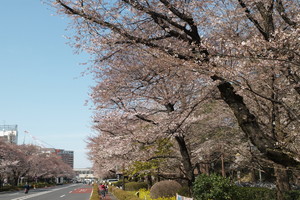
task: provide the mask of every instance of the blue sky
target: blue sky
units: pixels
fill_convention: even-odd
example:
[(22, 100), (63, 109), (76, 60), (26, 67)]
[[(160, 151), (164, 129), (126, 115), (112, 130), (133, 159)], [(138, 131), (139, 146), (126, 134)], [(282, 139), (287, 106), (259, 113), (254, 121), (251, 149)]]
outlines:
[(75, 168), (90, 167), (91, 163), (87, 159), (84, 139), (93, 133), (90, 129), (92, 112), (89, 106), (84, 106), (85, 102), (88, 98), (89, 87), (93, 84), (91, 77), (82, 77), (80, 73), (84, 71), (85, 66), (80, 65), (88, 60), (90, 56), (82, 54), (80, 55), (74, 54), (74, 49), (67, 45), (67, 40), (63, 36), (68, 34), (66, 28), (68, 24), (67, 19), (56, 15), (53, 9), (37, 0), (11, 0), (7, 1), (1, 1), (0, 24), (0, 90), (1, 94), (0, 99), (0, 125), (4, 124), (8, 125), (17, 124), (19, 132), (19, 143), (29, 143), (38, 144), (28, 135), (24, 136), (25, 129), (32, 135), (42, 141), (46, 142), (54, 147), (69, 150), (73, 150), (75, 155)]

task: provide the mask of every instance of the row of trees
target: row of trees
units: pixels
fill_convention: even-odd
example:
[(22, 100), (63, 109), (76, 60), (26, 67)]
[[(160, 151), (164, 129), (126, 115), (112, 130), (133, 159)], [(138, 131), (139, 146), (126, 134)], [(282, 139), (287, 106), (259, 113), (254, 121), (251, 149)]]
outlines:
[(42, 151), (42, 148), (34, 145), (18, 145), (5, 142), (0, 139), (0, 186), (2, 186), (4, 182), (8, 183), (14, 186), (16, 186), (20, 183), (22, 179), (26, 179), (26, 181), (34, 182), (39, 181), (44, 181), (54, 179), (57, 177), (63, 177), (74, 178), (74, 172), (71, 167), (63, 162), (60, 158), (55, 155), (47, 153)]
[(124, 168), (147, 161), (152, 163), (144, 172), (159, 168), (161, 176), (174, 174), (174, 169), (180, 169), (179, 175), (191, 185), (195, 179), (195, 170), (213, 158), (224, 157), (224, 152), (229, 152), (236, 166), (255, 161), (262, 165), (274, 168), (277, 181), (278, 199), (283, 199), (282, 192), (290, 189), (287, 170), (300, 170), (299, 138), (300, 56), (299, 26), (300, 20), (300, 4), (299, 0), (149, 0), (56, 0), (51, 1), (60, 14), (67, 15), (73, 19), (71, 27), (78, 31), (73, 37), (73, 44), (78, 51), (85, 50), (94, 56), (90, 72), (95, 76), (96, 84), (92, 89), (91, 97), (96, 109), (94, 117), (97, 134), (89, 139), (90, 156), (98, 173), (103, 173), (124, 162)]

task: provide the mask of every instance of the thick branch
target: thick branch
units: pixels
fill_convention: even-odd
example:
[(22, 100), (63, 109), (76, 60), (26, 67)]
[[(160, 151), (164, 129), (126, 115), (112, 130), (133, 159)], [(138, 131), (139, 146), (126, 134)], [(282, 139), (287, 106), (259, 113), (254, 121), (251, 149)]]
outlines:
[(276, 0), (276, 8), (282, 19), (289, 25), (293, 27), (294, 27), (298, 24), (296, 22), (292, 20), (288, 17), (282, 2), (282, 0)]
[(260, 2), (259, 2), (256, 4), (259, 11), (263, 19), (264, 29), (265, 34), (270, 38), (272, 33), (273, 33), (275, 28), (274, 29), (273, 15), (272, 17), (274, 4), (273, 0), (271, 1), (271, 5), (267, 8), (266, 9), (264, 3)]
[(300, 161), (296, 160), (294, 155), (276, 146), (277, 141), (270, 137), (265, 134), (260, 128), (256, 117), (252, 114), (250, 112), (248, 108), (245, 104), (242, 97), (235, 92), (231, 84), (223, 79), (217, 76), (213, 76), (212, 79), (221, 81), (218, 87), (222, 98), (228, 105), (234, 113), (237, 119), (239, 125), (243, 131), (249, 138), (252, 143), (257, 147), (260, 152), (270, 160), (278, 164), (281, 164), (282, 166), (300, 168)]
[(136, 116), (136, 117), (142, 120), (150, 123), (156, 125), (158, 125), (158, 123), (157, 123), (152, 120), (150, 120), (141, 115), (138, 114), (134, 116)]
[[(103, 20), (102, 21), (100, 17), (97, 18), (96, 16), (89, 15), (84, 12), (80, 10), (74, 9), (70, 7), (60, 0), (56, 0), (60, 5), (66, 9), (66, 13), (72, 15), (76, 15), (95, 23), (99, 25), (107, 28), (115, 32), (128, 39), (137, 43), (145, 45), (149, 47), (155, 48), (174, 56), (176, 55), (178, 58), (186, 60), (190, 59), (190, 57), (185, 56), (178, 53), (174, 52), (174, 50), (166, 47), (155, 44), (151, 42), (153, 40), (149, 39), (146, 39), (134, 36), (135, 35), (130, 34), (117, 26), (117, 25)], [(156, 40), (156, 38), (153, 39)]]
[(194, 22), (193, 18), (181, 12), (172, 6), (169, 1), (165, 0), (160, 0), (160, 2), (162, 2), (171, 12), (184, 21), (188, 23), (191, 28), (191, 31), (186, 30), (186, 28), (184, 29), (186, 33), (190, 35), (197, 44), (199, 44), (201, 39), (200, 38), (198, 31), (198, 29)]
[(266, 39), (264, 40), (269, 40), (268, 35), (263, 28), (259, 23), (252, 15), (250, 11), (246, 5), (243, 0), (238, 0), (238, 1), (241, 6), (241, 7), (245, 9), (245, 12), (247, 17), (254, 25), (259, 31), (263, 36)]
[(155, 156), (148, 159), (146, 160), (149, 161), (157, 159), (163, 159), (170, 158), (175, 159), (179, 159), (179, 157), (175, 156), (165, 155), (167, 156), (162, 155), (160, 156)]

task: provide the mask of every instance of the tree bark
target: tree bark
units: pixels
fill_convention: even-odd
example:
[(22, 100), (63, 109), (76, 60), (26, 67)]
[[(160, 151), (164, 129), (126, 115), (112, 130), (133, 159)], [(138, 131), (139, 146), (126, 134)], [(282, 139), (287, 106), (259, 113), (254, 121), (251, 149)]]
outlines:
[(183, 166), (186, 174), (187, 180), (188, 178), (188, 183), (189, 187), (192, 187), (192, 183), (195, 181), (195, 177), (194, 173), (193, 168), (190, 157), (186, 144), (184, 138), (179, 136), (175, 136), (175, 138), (179, 146), (181, 155), (183, 160), (183, 162), (182, 160)]
[(253, 169), (251, 169), (250, 174), (251, 182), (256, 182), (255, 170)]
[(260, 152), (269, 160), (277, 164), (287, 167), (293, 167), (300, 170), (300, 162), (296, 160), (293, 154), (289, 152), (285, 152), (284, 149), (279, 148), (276, 144), (278, 141), (270, 137), (266, 134), (260, 129), (259, 124), (256, 117), (250, 111), (244, 102), (243, 97), (239, 95), (235, 92), (233, 87), (230, 82), (228, 82), (217, 76), (212, 76), (212, 80), (219, 80), (221, 81), (218, 87), (221, 94), (221, 98), (224, 100), (234, 113), (239, 125), (243, 131), (250, 140), (253, 145), (257, 147)]
[(152, 177), (149, 173), (147, 176), (147, 183), (149, 191), (150, 189), (151, 188), (153, 184)]
[(275, 167), (274, 170), (276, 178), (276, 192), (277, 200), (285, 200), (284, 195), (285, 192), (290, 190), (289, 178), (288, 171), (284, 169)]

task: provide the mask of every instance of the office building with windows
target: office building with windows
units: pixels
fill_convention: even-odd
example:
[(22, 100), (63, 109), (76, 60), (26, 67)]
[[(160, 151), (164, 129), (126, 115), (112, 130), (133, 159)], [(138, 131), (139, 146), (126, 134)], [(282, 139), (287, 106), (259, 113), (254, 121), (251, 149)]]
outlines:
[(73, 169), (74, 167), (74, 151), (69, 151), (62, 149), (48, 148), (44, 148), (41, 150), (45, 153), (52, 154), (54, 154), (61, 158), (63, 162), (67, 164)]
[(68, 151), (61, 149), (55, 149), (56, 153), (56, 155), (57, 155), (62, 159), (64, 163), (68, 164), (73, 170), (74, 166), (74, 151)]
[(10, 143), (17, 144), (18, 138), (18, 126), (16, 125), (0, 125), (0, 139), (2, 139), (7, 142)]

